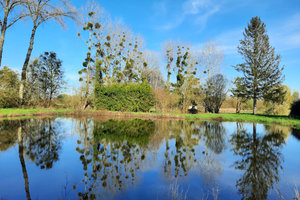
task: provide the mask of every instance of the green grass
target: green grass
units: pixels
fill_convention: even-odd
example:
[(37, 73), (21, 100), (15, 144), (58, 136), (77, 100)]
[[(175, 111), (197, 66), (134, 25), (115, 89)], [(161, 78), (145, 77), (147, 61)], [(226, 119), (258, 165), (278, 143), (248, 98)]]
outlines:
[(300, 125), (300, 119), (294, 119), (287, 116), (268, 115), (256, 114), (258, 115), (246, 114), (225, 114), (221, 113), (223, 114), (194, 114), (196, 115), (188, 114), (178, 114), (183, 116), (187, 119), (210, 119), (228, 121), (238, 121), (253, 122), (257, 122), (276, 123), (290, 125)]
[[(265, 115), (257, 114), (259, 115), (245, 114), (223, 114), (225, 113), (219, 114), (186, 114), (164, 113), (146, 113), (139, 112), (135, 113), (129, 113), (130, 115), (135, 116), (147, 116), (151, 117), (159, 115), (163, 115), (166, 119), (168, 116), (175, 117), (184, 118), (188, 120), (209, 120), (232, 121), (255, 122), (274, 123), (286, 125), (294, 125), (300, 128), (300, 119), (294, 119), (287, 116)], [(77, 112), (73, 109), (52, 109), (42, 108), (40, 109), (0, 109), (0, 118), (9, 117), (28, 116), (54, 114), (62, 115), (67, 114), (75, 114), (80, 112)], [(102, 111), (90, 110), (88, 111), (84, 111), (79, 113), (81, 114), (94, 115), (101, 114)], [(105, 113), (111, 113), (112, 115), (117, 114), (121, 115), (124, 113), (116, 112), (111, 112), (105, 111)]]
[(38, 108), (32, 109), (21, 109), (9, 108), (7, 109), (0, 109), (0, 117), (5, 117), (22, 116), (30, 115), (47, 114), (65, 114), (70, 113), (74, 111), (74, 109), (50, 109), (44, 108), (36, 109)]

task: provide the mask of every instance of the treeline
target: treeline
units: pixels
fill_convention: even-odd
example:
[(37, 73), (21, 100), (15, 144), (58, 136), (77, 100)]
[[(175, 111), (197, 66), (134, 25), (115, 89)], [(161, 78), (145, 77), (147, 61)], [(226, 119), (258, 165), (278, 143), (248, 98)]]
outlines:
[[(81, 76), (80, 80), (82, 83), (80, 91), (83, 95), (82, 108), (86, 108), (90, 105), (99, 109), (105, 109), (123, 111), (149, 111), (151, 107), (164, 112), (173, 111), (187, 112), (188, 108), (191, 106), (203, 105), (207, 111), (218, 112), (225, 98), (227, 87), (227, 80), (223, 75), (218, 73), (223, 60), (223, 53), (212, 40), (207, 42), (203, 49), (196, 49), (192, 45), (178, 41), (169, 40), (162, 45), (162, 49), (160, 53), (150, 51), (145, 48), (144, 39), (139, 35), (135, 34), (123, 24), (120, 24), (112, 20), (105, 11), (95, 4), (91, 4), (85, 7), (87, 8), (83, 25), (82, 32), (77, 35), (86, 40), (87, 47), (87, 54), (82, 69), (78, 72)], [(161, 71), (163, 67), (167, 73), (165, 78)], [(151, 86), (152, 90), (147, 89)]]
[[(39, 105), (37, 104), (49, 105), (57, 92), (63, 85), (59, 85), (60, 81), (55, 80), (58, 76), (61, 80), (61, 73), (60, 68), (57, 72), (57, 66), (51, 66), (51, 63), (44, 63), (47, 62), (51, 62), (52, 57), (56, 63), (56, 53), (47, 53), (47, 52), (36, 61), (36, 60), (30, 62), (32, 52), (35, 40), (35, 36), (40, 26), (51, 20), (56, 22), (62, 26), (65, 26), (64, 18), (69, 18), (76, 21), (79, 13), (76, 8), (72, 6), (70, 2), (66, 0), (0, 0), (0, 9), (1, 13), (0, 18), (1, 35), (0, 40), (0, 69), (3, 76), (10, 76), (0, 79), (0, 107), (11, 107), (27, 105)], [(32, 23), (31, 36), (30, 34), (29, 43), (23, 66), (21, 72), (21, 77), (17, 81), (15, 72), (6, 67), (1, 70), (2, 53), (3, 55), (6, 31), (16, 23), (29, 18)], [(7, 82), (7, 79), (15, 79), (15, 82)], [(49, 89), (49, 83), (47, 79), (50, 79), (51, 85)], [(61, 66), (61, 60), (59, 64), (57, 65)], [(42, 99), (42, 102), (37, 100)], [(44, 76), (48, 73), (47, 77)], [(44, 66), (48, 66), (45, 69)]]
[[(197, 109), (201, 111), (219, 113), (222, 106), (234, 108), (238, 114), (243, 109), (252, 109), (254, 114), (258, 111), (270, 114), (288, 114), (291, 104), (299, 98), (299, 93), (295, 92), (292, 95), (290, 89), (282, 84), (284, 77), (282, 73), (283, 68), (280, 62), (280, 56), (275, 53), (275, 49), (269, 43), (269, 38), (266, 32), (265, 25), (258, 17), (253, 17), (244, 32), (244, 38), (240, 40), (238, 50), (245, 62), (233, 67), (242, 74), (230, 84), (222, 72), (224, 54), (215, 41), (207, 41), (201, 49), (191, 44), (172, 40), (165, 41), (162, 45), (161, 52), (148, 51), (145, 47), (145, 42), (142, 36), (134, 33), (125, 25), (112, 20), (107, 12), (93, 1), (89, 1), (80, 13), (68, 3), (61, 7), (51, 1), (36, 1), (32, 0), (20, 1), (16, 0), (13, 9), (26, 9), (18, 18), (32, 17), (33, 27), (30, 43), (20, 79), (16, 73), (5, 66), (0, 72), (0, 76), (6, 77), (0, 79), (0, 107), (31, 106), (55, 106), (74, 107), (82, 109), (93, 108), (120, 111), (144, 112), (154, 110), (161, 112), (186, 112)], [(54, 52), (46, 52), (37, 59), (29, 61), (33, 46), (34, 36), (38, 26), (47, 19), (54, 19), (62, 25), (65, 17), (74, 19), (78, 16), (77, 22), (83, 27), (78, 36), (86, 42), (86, 56), (79, 71), (80, 79), (80, 87), (76, 89), (76, 94), (72, 95), (60, 94), (63, 83), (62, 61), (58, 58)], [(43, 11), (35, 9), (38, 4)], [(5, 28), (1, 32), (5, 38)], [(4, 10), (9, 3), (2, 5)]]

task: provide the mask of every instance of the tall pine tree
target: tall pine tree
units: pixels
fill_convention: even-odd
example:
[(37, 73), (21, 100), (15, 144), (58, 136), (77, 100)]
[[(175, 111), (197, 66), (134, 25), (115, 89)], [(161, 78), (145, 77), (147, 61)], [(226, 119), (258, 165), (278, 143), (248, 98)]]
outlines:
[(241, 78), (239, 83), (243, 89), (240, 92), (248, 99), (253, 99), (253, 114), (256, 114), (256, 108), (257, 100), (262, 99), (266, 101), (277, 102), (281, 102), (284, 95), (284, 91), (282, 86), (282, 82), (284, 78), (282, 74), (283, 67), (280, 66), (280, 55), (275, 54), (275, 49), (270, 45), (268, 36), (265, 28), (266, 26), (259, 17), (255, 17), (251, 19), (250, 23), (243, 33), (244, 39), (240, 40), (240, 44), (238, 47), (238, 51), (242, 56), (245, 62), (241, 64), (234, 66), (237, 71), (242, 72), (243, 76), (239, 78)]

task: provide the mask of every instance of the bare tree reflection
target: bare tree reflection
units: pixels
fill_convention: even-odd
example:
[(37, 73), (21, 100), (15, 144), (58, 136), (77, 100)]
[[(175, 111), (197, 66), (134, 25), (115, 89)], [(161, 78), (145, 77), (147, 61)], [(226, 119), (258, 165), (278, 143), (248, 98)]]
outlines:
[[(88, 132), (88, 124), (84, 119), (81, 130), (84, 136), (83, 140), (78, 140), (78, 146), (76, 150), (80, 155), (80, 159), (83, 165), (84, 173), (84, 192), (79, 192), (78, 195), (81, 199), (93, 199), (102, 197), (109, 194), (114, 194), (120, 191), (124, 191), (128, 187), (136, 182), (136, 171), (140, 169), (146, 157), (145, 152), (146, 146), (148, 145), (150, 136), (155, 130), (155, 124), (150, 120), (145, 120), (135, 119), (133, 120), (110, 120), (102, 122), (100, 121), (94, 122), (94, 129), (92, 132)], [(74, 189), (78, 188), (74, 185)]]

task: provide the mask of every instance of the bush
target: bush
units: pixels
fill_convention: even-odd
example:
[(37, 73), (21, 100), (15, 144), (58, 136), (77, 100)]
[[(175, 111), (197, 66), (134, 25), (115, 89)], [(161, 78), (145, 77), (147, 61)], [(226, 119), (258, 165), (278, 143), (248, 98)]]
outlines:
[(290, 115), (291, 117), (295, 117), (300, 118), (300, 100), (299, 100), (297, 101), (296, 101), (292, 104), (291, 109)]
[(151, 86), (147, 83), (143, 83), (139, 84), (135, 83), (128, 84), (114, 84), (106, 86), (100, 85), (95, 86), (95, 105), (96, 109), (106, 109), (112, 111), (117, 111), (140, 112), (148, 112), (154, 104), (154, 97)]
[(7, 108), (16, 107), (18, 106), (19, 98), (18, 96), (19, 82), (17, 73), (11, 69), (5, 66), (4, 66), (2, 70), (0, 70), (0, 108)]
[(219, 113), (220, 108), (222, 105), (226, 98), (226, 84), (227, 82), (223, 75), (220, 74), (216, 74), (205, 84), (203, 88), (203, 92), (205, 96), (203, 102), (204, 106), (206, 111), (213, 113)]
[(154, 93), (156, 105), (155, 104), (156, 109), (160, 111), (161, 112), (167, 112), (174, 111), (174, 109), (177, 105), (177, 103), (179, 100), (178, 96), (174, 94), (172, 94), (167, 90), (169, 89), (163, 88), (156, 88), (155, 90), (154, 88)]

